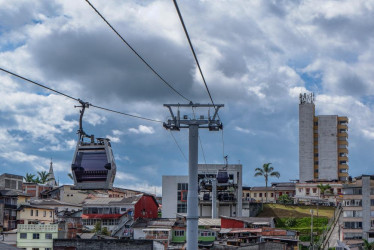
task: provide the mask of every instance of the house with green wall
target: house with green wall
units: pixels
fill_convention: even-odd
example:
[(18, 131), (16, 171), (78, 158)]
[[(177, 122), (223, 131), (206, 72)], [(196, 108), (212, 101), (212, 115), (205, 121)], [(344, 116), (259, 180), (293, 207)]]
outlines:
[(53, 239), (58, 238), (58, 224), (17, 224), (17, 247), (28, 250), (36, 249), (43, 250), (53, 250)]

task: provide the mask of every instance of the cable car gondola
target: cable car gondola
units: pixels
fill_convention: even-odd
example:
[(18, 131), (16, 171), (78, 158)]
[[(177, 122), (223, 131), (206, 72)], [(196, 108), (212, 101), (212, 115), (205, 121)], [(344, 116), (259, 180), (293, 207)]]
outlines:
[(218, 170), (216, 178), (218, 183), (222, 184), (224, 183), (228, 183), (229, 179), (229, 176), (227, 171), (228, 165), (228, 156), (223, 157), (225, 158), (225, 167), (223, 167), (223, 169)]
[(76, 148), (71, 167), (74, 179), (75, 189), (110, 189), (112, 188), (116, 172), (116, 166), (110, 142), (110, 140), (106, 138), (95, 138), (93, 134), (89, 136), (83, 131), (82, 124), (82, 120), (85, 109), (90, 104), (80, 101), (82, 109), (80, 112), (80, 127), (78, 131), (79, 137)]

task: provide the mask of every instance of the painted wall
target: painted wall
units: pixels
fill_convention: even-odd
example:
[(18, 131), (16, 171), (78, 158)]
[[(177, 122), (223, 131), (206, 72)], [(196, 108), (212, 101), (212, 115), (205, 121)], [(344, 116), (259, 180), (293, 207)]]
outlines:
[(244, 222), (234, 220), (225, 218), (221, 218), (221, 228), (244, 228)]
[[(22, 221), (23, 221), (23, 224), (28, 224), (29, 221), (34, 221), (39, 220), (37, 221), (43, 222), (47, 224), (53, 223), (54, 219), (54, 209), (38, 208), (23, 208), (22, 210), (18, 211), (17, 216), (17, 220)], [(33, 211), (32, 214), (34, 215), (31, 215), (31, 210)]]
[(141, 218), (157, 218), (158, 216), (158, 204), (154, 201), (156, 200), (152, 197), (153, 196), (143, 195), (139, 201), (135, 204), (134, 219), (135, 220), (140, 217)]

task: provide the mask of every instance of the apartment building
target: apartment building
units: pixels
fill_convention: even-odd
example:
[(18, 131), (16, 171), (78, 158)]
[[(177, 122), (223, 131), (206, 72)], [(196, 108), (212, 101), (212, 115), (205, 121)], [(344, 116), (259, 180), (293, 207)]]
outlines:
[(322, 115), (316, 116), (315, 111), (314, 96), (312, 92), (309, 94), (300, 94), (299, 113), (299, 180), (302, 182), (313, 180), (331, 180), (348, 181), (348, 118), (344, 116), (332, 115)]
[(366, 239), (370, 242), (374, 242), (374, 175), (364, 175), (355, 178), (352, 183), (343, 185), (343, 201), (342, 205), (343, 211), (342, 227), (340, 239), (346, 244), (352, 246), (359, 245), (363, 242), (362, 239)]
[(17, 227), (17, 247), (23, 249), (32, 250), (36, 249), (53, 250), (53, 239), (58, 239), (58, 225), (56, 224), (51, 225), (41, 224), (19, 224)]
[[(309, 181), (301, 183), (296, 183), (296, 187), (295, 189), (296, 193), (294, 197), (295, 203), (312, 204), (328, 205), (332, 205), (336, 206), (342, 202), (342, 190), (343, 184), (338, 181), (330, 181), (326, 182), (326, 181), (317, 180), (315, 181)], [(329, 186), (329, 188), (322, 193), (320, 186)]]
[[(226, 165), (222, 164), (198, 164), (198, 171), (199, 199), (199, 217), (214, 217), (216, 218), (222, 215), (229, 216), (241, 216), (242, 210), (242, 197), (243, 193), (242, 188), (242, 164), (230, 164)], [(187, 213), (188, 176), (163, 176), (162, 181), (162, 218), (176, 218), (177, 213)], [(212, 215), (212, 208), (215, 204), (216, 208), (216, 216)]]
[(5, 173), (0, 175), (0, 189), (3, 190), (7, 190), (22, 191), (23, 181), (23, 176)]
[(267, 187), (263, 186), (259, 187), (251, 187), (250, 189), (249, 196), (251, 201), (260, 202), (276, 203), (280, 196), (285, 195), (287, 195), (292, 198), (295, 196), (295, 183), (289, 182), (285, 182), (283, 183), (272, 183), (271, 186)]

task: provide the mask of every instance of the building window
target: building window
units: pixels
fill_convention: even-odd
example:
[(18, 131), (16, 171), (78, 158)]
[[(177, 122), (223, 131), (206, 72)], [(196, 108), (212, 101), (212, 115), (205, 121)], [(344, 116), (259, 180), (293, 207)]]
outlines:
[(298, 189), (300, 193), (302, 192), (303, 188), (300, 188)]
[(306, 195), (309, 195), (310, 193), (310, 188), (306, 188)]
[(274, 193), (271, 193), (271, 197), (274, 197)]
[(27, 239), (27, 233), (20, 233), (20, 239)]
[(318, 126), (318, 122), (314, 122), (314, 126)]
[(52, 239), (52, 234), (50, 233), (46, 233), (45, 235), (45, 239)]
[(259, 193), (259, 197), (262, 197), (262, 193)]
[(178, 183), (178, 187), (177, 198), (178, 201), (185, 201), (183, 202), (187, 201), (188, 185), (188, 183)]
[(52, 211), (48, 212), (50, 213), (50, 217), (52, 217)]
[(314, 188), (312, 189), (314, 194), (315, 193), (317, 192), (317, 188)]
[(318, 157), (318, 153), (316, 153), (315, 152), (314, 157)]
[(30, 216), (33, 216), (33, 210), (31, 208), (30, 212)]
[(185, 231), (183, 230), (176, 230), (174, 233), (175, 236), (178, 237), (183, 237), (185, 235)]
[(253, 193), (253, 197), (256, 198), (257, 197), (257, 193)]
[(43, 211), (43, 217), (46, 217), (46, 211)]
[(38, 233), (33, 233), (33, 239), (39, 239), (40, 238), (40, 234)]
[(38, 210), (36, 210), (36, 216), (38, 216)]
[(344, 222), (344, 228), (349, 229), (361, 229), (362, 227), (362, 222)]
[(314, 165), (318, 165), (319, 163), (320, 162), (316, 161), (315, 160)]
[(181, 203), (183, 204), (177, 204), (177, 213), (187, 213), (187, 204), (185, 203)]

